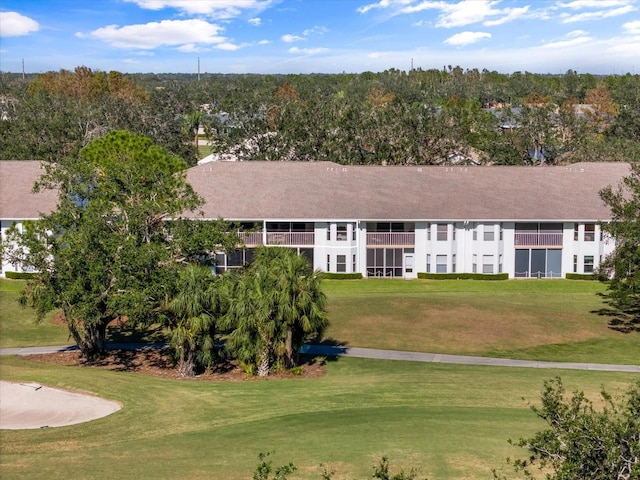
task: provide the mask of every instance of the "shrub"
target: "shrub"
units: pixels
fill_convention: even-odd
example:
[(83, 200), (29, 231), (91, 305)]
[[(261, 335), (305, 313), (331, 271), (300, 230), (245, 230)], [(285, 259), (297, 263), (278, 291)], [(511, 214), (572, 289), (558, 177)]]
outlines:
[(22, 272), (15, 272), (7, 271), (9, 272), (5, 272), (5, 276), (7, 279), (26, 280), (34, 278), (35, 274), (36, 273)]
[(322, 279), (335, 280), (347, 280), (362, 279), (363, 277), (361, 273), (340, 273), (322, 272)]
[(419, 272), (417, 277), (421, 279), (444, 280), (464, 280), (468, 279), (475, 280), (508, 280), (508, 273), (492, 274), (468, 273), (431, 273)]
[(567, 273), (565, 277), (568, 280), (596, 280), (598, 279), (597, 275), (593, 274), (587, 274), (571, 273)]

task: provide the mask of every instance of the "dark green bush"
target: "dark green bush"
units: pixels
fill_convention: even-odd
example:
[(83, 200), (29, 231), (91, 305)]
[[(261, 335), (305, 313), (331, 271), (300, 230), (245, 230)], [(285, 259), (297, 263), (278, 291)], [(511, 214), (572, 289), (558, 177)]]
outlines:
[(419, 272), (417, 277), (421, 279), (444, 280), (450, 280), (454, 279), (459, 280), (464, 280), (468, 279), (475, 280), (508, 280), (508, 273), (491, 274), (469, 273), (431, 273)]
[(597, 275), (593, 274), (588, 274), (570, 273), (566, 273), (566, 274), (565, 278), (569, 280), (596, 280), (598, 279)]
[(5, 277), (8, 279), (25, 280), (34, 278), (35, 274), (34, 273), (20, 272), (15, 272), (7, 271), (9, 272), (5, 272)]
[(340, 273), (322, 272), (322, 278), (330, 280), (347, 280), (362, 279), (363, 277), (361, 273)]

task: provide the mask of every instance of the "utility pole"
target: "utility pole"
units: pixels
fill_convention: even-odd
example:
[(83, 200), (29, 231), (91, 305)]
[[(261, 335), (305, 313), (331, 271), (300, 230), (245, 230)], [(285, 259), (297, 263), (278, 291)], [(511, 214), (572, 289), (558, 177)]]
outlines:
[(198, 69), (197, 80), (199, 83), (200, 79), (200, 57), (198, 57)]

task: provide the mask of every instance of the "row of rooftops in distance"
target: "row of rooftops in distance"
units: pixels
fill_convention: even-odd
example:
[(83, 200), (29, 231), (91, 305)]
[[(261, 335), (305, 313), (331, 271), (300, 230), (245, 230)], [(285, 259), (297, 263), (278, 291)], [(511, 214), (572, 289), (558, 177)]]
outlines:
[[(425, 166), (345, 166), (329, 162), (250, 162), (214, 162), (192, 167), (187, 172), (187, 180), (205, 200), (202, 210), (206, 219), (223, 218), (233, 220), (321, 220), (502, 221), (594, 221), (610, 219), (610, 210), (599, 197), (599, 191), (609, 185), (616, 186), (630, 171), (627, 163), (584, 163), (553, 167), (493, 166), (479, 167)], [(55, 208), (57, 201), (55, 192), (32, 193), (33, 184), (42, 172), (39, 161), (0, 161), (0, 219), (32, 219)]]

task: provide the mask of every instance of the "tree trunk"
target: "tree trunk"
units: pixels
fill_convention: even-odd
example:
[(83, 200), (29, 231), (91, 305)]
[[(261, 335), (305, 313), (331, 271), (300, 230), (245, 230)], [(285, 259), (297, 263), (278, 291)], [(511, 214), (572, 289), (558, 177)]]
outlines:
[(287, 327), (287, 333), (285, 347), (286, 350), (285, 355), (285, 367), (288, 369), (292, 368), (295, 364), (294, 354), (293, 349), (293, 332), (291, 327)]
[(74, 335), (74, 337), (84, 359), (88, 361), (93, 361), (103, 357), (106, 352), (106, 330), (108, 322), (104, 320), (96, 323), (85, 323), (83, 329), (84, 331), (82, 337)]
[(265, 350), (261, 352), (260, 357), (260, 362), (258, 368), (258, 376), (263, 377), (268, 376), (270, 368), (269, 355), (268, 351)]
[(90, 362), (103, 357), (106, 351), (106, 330), (109, 320), (103, 320), (97, 323), (87, 323), (74, 317), (72, 313), (67, 309), (63, 307), (62, 312), (63, 319), (66, 323), (70, 333), (81, 353), (81, 357), (85, 360)]
[(195, 376), (195, 351), (186, 343), (180, 347), (180, 357), (179, 361), (178, 370), (180, 377), (185, 378), (191, 378)]

